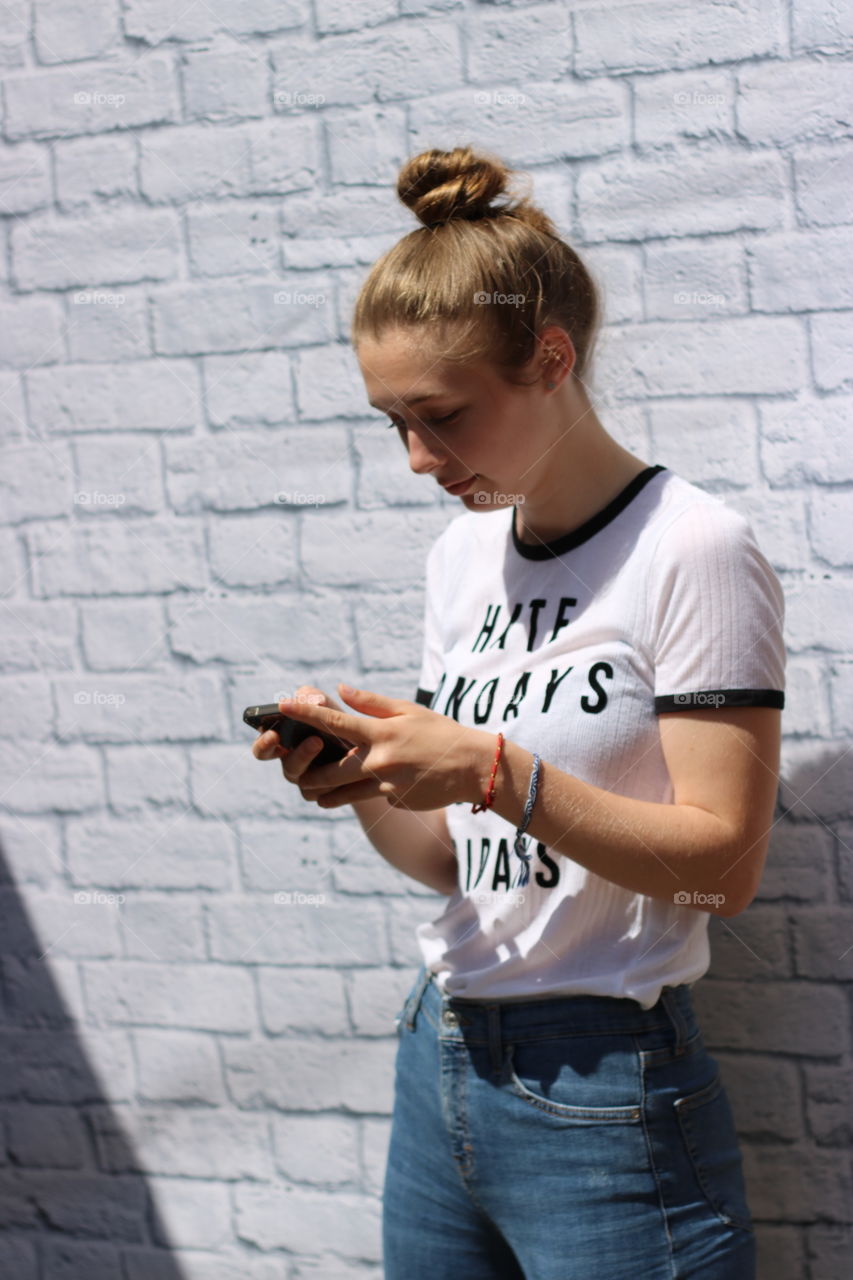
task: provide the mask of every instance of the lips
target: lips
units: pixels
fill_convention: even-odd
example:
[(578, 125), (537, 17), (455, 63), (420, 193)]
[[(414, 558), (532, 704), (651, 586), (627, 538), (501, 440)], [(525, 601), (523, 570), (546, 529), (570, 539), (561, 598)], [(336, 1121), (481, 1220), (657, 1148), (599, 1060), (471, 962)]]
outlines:
[(455, 495), (464, 493), (477, 478), (476, 473), (463, 480), (452, 484), (444, 484), (442, 485), (449, 494)]

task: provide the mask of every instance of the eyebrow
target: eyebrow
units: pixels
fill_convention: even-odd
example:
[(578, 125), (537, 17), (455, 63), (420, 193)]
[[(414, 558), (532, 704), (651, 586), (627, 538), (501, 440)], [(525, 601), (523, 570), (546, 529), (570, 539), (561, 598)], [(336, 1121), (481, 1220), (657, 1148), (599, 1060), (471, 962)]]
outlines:
[[(414, 404), (436, 397), (448, 394), (446, 391), (436, 391), (423, 394), (413, 397), (407, 401), (401, 397), (396, 399), (393, 404), (405, 403)], [(368, 403), (381, 411), (384, 411), (384, 406), (370, 399)]]

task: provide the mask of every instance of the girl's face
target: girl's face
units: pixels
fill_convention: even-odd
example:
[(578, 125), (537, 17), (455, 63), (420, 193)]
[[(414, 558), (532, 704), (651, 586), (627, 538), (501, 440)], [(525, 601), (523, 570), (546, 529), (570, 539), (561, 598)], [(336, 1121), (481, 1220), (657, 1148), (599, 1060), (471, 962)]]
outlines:
[(541, 384), (520, 388), (506, 382), (487, 360), (461, 366), (442, 358), (441, 350), (419, 338), (415, 330), (392, 330), (376, 342), (363, 339), (356, 352), (370, 403), (387, 414), (408, 452), (410, 468), (416, 473), (430, 476), (439, 483), (452, 487), (475, 476), (468, 488), (457, 496), (473, 511), (517, 499), (511, 495), (523, 494), (547, 465), (547, 447), (542, 430), (535, 430), (535, 413), (541, 414)]

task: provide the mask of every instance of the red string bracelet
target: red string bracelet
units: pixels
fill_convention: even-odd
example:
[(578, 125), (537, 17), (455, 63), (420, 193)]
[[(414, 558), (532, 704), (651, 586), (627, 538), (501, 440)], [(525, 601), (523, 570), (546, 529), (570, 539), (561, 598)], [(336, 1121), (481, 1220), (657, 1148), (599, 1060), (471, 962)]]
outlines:
[(495, 758), (493, 764), (484, 802), (472, 806), (471, 813), (478, 813), (486, 809), (493, 804), (495, 793), (494, 782), (498, 765), (500, 759), (504, 740), (503, 734), (499, 731), (497, 735), (498, 741)]

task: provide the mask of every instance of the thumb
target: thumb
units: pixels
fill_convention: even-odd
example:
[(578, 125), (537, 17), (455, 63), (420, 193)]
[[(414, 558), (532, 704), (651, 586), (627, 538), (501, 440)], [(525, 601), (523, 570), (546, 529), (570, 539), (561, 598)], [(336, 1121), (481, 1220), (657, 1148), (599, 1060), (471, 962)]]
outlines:
[(393, 699), (372, 691), (360, 690), (339, 682), (338, 689), (340, 695), (347, 704), (363, 710), (370, 715), (382, 718), (398, 714), (397, 700)]

